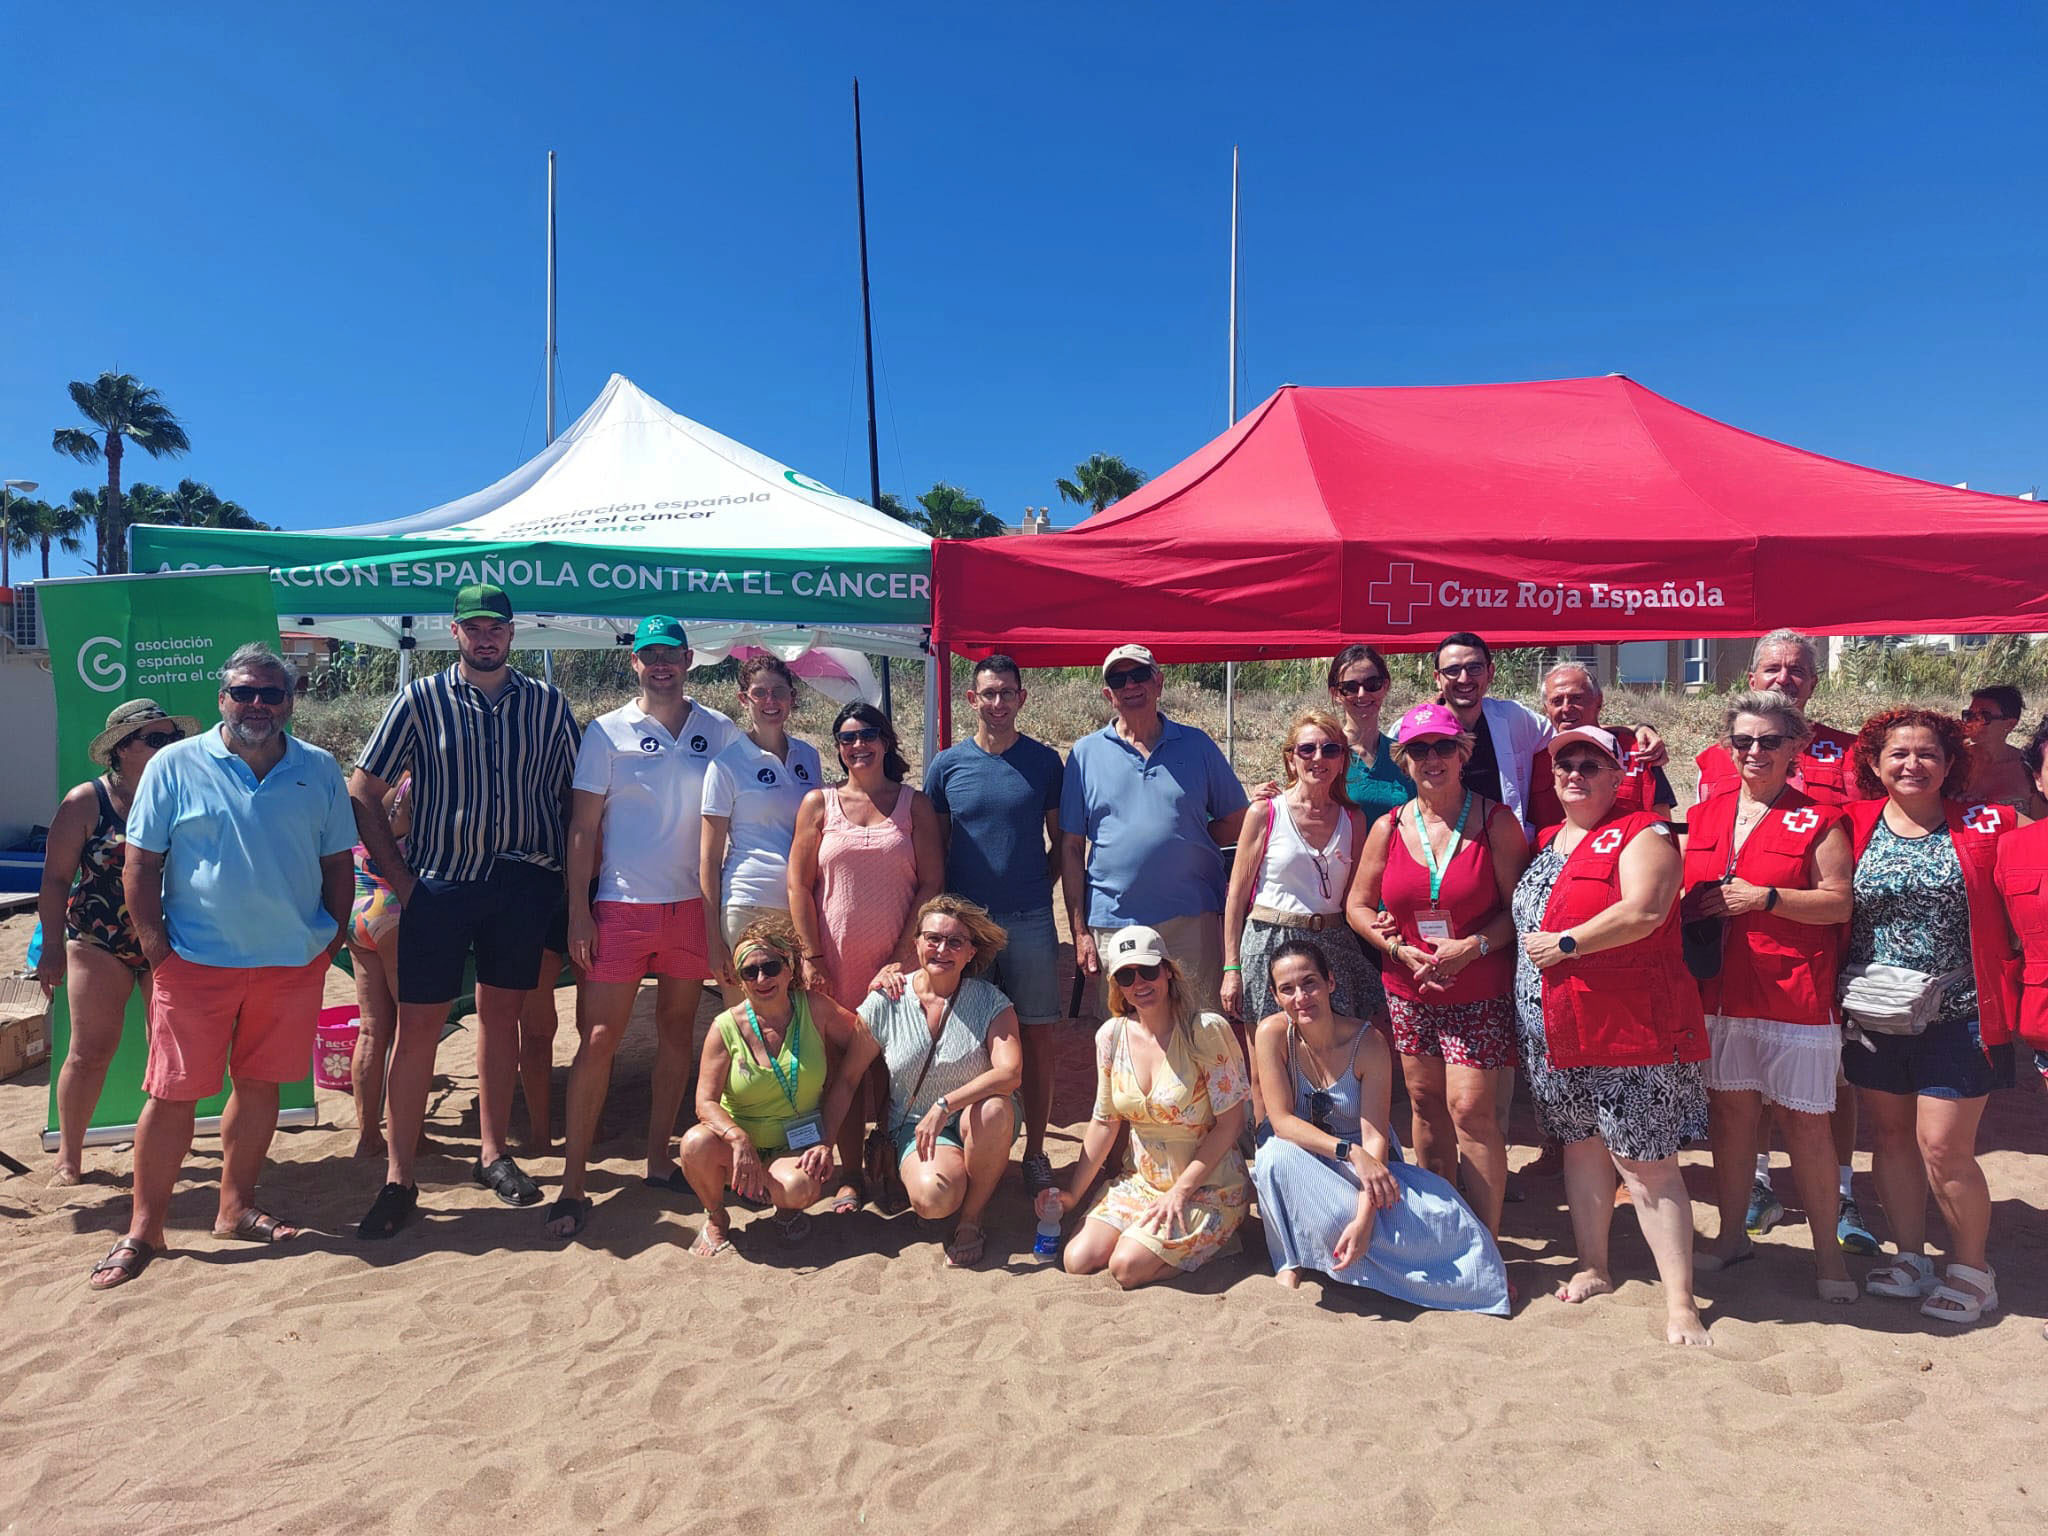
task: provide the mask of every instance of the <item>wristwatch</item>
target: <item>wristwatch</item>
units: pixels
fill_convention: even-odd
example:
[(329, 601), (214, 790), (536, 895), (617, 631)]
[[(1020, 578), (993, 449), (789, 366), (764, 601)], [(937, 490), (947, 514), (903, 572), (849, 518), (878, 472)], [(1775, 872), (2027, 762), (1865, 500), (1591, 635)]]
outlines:
[(1348, 1162), (1350, 1155), (1355, 1149), (1356, 1144), (1350, 1141), (1341, 1139), (1336, 1142), (1335, 1153), (1336, 1159), (1341, 1162)]
[(1768, 912), (1775, 909), (1779, 899), (1779, 890), (1775, 887), (1770, 887), (1764, 905), (1764, 910)]
[(1575, 953), (1578, 947), (1577, 942), (1568, 931), (1559, 935), (1557, 943), (1560, 953), (1567, 955)]
[(933, 1101), (933, 1107), (940, 1111), (942, 1118), (950, 1118), (952, 1113), (948, 1099), (944, 1094)]
[(1483, 958), (1488, 955), (1490, 948), (1489, 939), (1482, 933), (1477, 936), (1477, 951), (1479, 956)]

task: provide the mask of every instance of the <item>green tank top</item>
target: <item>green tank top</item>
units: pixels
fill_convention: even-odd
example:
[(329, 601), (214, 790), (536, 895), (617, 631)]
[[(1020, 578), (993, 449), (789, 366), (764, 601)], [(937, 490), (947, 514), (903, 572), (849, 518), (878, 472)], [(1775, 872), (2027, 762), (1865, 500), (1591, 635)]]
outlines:
[[(811, 1022), (806, 993), (793, 992), (793, 1019), (774, 1062), (781, 1072), (757, 1063), (750, 1045), (754, 1035), (744, 1007), (719, 1013), (715, 1023), (730, 1057), (728, 1081), (720, 1097), (721, 1108), (744, 1130), (757, 1149), (765, 1151), (783, 1147), (785, 1122), (817, 1111), (823, 1096), (827, 1065), (821, 1036)], [(792, 1060), (791, 1042), (798, 1047)]]

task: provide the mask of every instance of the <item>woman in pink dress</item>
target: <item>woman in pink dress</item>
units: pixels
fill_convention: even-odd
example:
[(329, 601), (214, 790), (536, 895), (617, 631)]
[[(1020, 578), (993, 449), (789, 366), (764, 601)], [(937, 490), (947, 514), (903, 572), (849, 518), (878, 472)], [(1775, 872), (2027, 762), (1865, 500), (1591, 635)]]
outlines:
[[(789, 905), (803, 947), (802, 982), (807, 989), (829, 995), (844, 1008), (857, 1009), (886, 967), (911, 968), (916, 912), (943, 884), (944, 850), (938, 819), (929, 800), (905, 782), (908, 770), (889, 719), (870, 704), (858, 702), (842, 707), (832, 725), (834, 743), (847, 777), (843, 783), (810, 792), (801, 804), (788, 869)], [(858, 1174), (869, 1115), (887, 1087), (871, 1081), (863, 1085), (838, 1137), (842, 1182), (832, 1206), (836, 1213), (856, 1212), (866, 1196)]]

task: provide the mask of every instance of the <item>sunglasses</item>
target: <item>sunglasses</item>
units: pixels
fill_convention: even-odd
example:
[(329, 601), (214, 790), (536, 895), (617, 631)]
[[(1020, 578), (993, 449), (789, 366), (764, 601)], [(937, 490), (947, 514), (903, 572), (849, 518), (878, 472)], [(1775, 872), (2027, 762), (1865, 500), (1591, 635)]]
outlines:
[(1959, 715), (1961, 720), (1976, 723), (1987, 723), (2014, 717), (2006, 717), (2001, 714), (1970, 710), (1965, 710)]
[(259, 701), (266, 705), (275, 706), (284, 702), (288, 695), (286, 689), (276, 686), (237, 685), (223, 688), (223, 692), (234, 701), (245, 705)]
[(780, 959), (769, 959), (739, 967), (739, 975), (746, 980), (758, 982), (771, 980), (782, 974), (786, 964)]
[(1434, 738), (1409, 743), (1405, 749), (1410, 756), (1421, 759), (1450, 758), (1459, 750), (1459, 743), (1453, 738)]
[(1456, 678), (1477, 677), (1490, 670), (1490, 663), (1480, 662), (1448, 665), (1438, 665), (1436, 671), (1441, 676)]
[(160, 749), (183, 739), (182, 731), (172, 730), (167, 732), (159, 731), (137, 734), (125, 739), (115, 750), (140, 743), (153, 749)]
[(1305, 761), (1311, 761), (1320, 757), (1326, 760), (1335, 760), (1345, 756), (1348, 749), (1345, 744), (1327, 741), (1320, 743), (1298, 743), (1292, 749), (1293, 756)]
[(765, 689), (751, 689), (742, 694), (747, 700), (762, 704), (793, 699), (793, 692), (783, 685)]
[(1120, 691), (1127, 687), (1146, 684), (1152, 681), (1155, 675), (1154, 669), (1142, 666), (1107, 673), (1104, 680), (1107, 687), (1114, 691)]
[(1128, 987), (1140, 980), (1148, 982), (1157, 981), (1163, 973), (1163, 964), (1134, 964), (1120, 968), (1113, 972), (1113, 978), (1120, 987)]
[(836, 732), (836, 739), (843, 746), (872, 743), (880, 741), (882, 733), (879, 728), (869, 726), (856, 729)]
[(1335, 1107), (1335, 1100), (1327, 1090), (1316, 1089), (1311, 1091), (1308, 1097), (1308, 1118), (1311, 1125), (1326, 1134), (1333, 1134), (1331, 1122)]
[(1555, 769), (1558, 775), (1566, 777), (1576, 776), (1589, 778), (1613, 765), (1603, 759), (1582, 757), (1568, 760), (1559, 760), (1555, 762)]
[(1781, 733), (1769, 733), (1761, 735), (1730, 734), (1729, 745), (1736, 754), (1746, 754), (1754, 748), (1759, 748), (1766, 752), (1774, 752), (1784, 745), (1789, 738)]
[(1385, 676), (1371, 679), (1342, 681), (1336, 685), (1336, 692), (1345, 697), (1354, 697), (1364, 694), (1376, 694), (1386, 690), (1389, 681)]
[(974, 941), (970, 936), (951, 934), (939, 934), (922, 932), (918, 934), (919, 940), (935, 949), (942, 951), (968, 949), (974, 947)]

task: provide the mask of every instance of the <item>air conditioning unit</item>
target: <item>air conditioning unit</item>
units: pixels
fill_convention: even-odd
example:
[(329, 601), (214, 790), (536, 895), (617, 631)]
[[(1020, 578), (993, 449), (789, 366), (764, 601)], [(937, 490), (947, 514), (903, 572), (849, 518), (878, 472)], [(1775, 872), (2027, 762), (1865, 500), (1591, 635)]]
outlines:
[(13, 603), (10, 610), (9, 637), (17, 650), (46, 649), (46, 641), (43, 635), (34, 584), (18, 584), (13, 589)]

